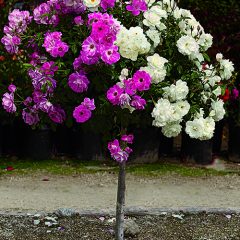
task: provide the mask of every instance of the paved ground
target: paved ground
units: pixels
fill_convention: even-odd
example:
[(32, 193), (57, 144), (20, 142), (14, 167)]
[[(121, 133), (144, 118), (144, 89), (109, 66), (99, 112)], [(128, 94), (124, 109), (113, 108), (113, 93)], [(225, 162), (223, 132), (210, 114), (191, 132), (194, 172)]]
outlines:
[[(31, 176), (3, 176), (0, 180), (0, 211), (9, 209), (16, 210), (37, 210), (52, 211), (59, 208), (94, 209), (115, 209), (117, 182), (117, 175), (113, 173), (98, 173), (96, 174), (90, 174), (74, 176), (45, 176), (41, 175)], [(126, 183), (127, 185), (126, 202), (126, 206), (158, 207), (195, 207), (240, 208), (240, 176), (234, 175), (190, 178), (172, 175), (155, 178), (147, 178), (135, 176), (128, 174)]]

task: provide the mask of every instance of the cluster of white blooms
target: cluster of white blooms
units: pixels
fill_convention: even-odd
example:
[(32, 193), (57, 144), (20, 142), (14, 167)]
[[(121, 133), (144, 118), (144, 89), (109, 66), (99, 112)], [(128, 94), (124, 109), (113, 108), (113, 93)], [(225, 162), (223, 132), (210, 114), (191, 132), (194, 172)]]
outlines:
[(162, 132), (165, 136), (170, 137), (174, 137), (178, 135), (181, 131), (181, 123), (185, 115), (189, 112), (190, 108), (190, 104), (185, 100), (189, 91), (187, 84), (181, 80), (177, 80), (176, 84), (173, 84), (169, 87), (163, 88), (164, 92), (163, 97), (165, 98), (160, 98), (154, 108), (152, 112), (153, 121), (153, 125), (157, 127), (162, 127)]
[(229, 80), (231, 77), (234, 70), (234, 68), (233, 64), (230, 60), (226, 59), (223, 59), (219, 61), (220, 63), (220, 75), (222, 79)]
[(210, 115), (215, 121), (219, 121), (223, 118), (225, 114), (224, 103), (221, 99), (220, 99), (216, 101), (212, 101), (211, 106), (211, 110)]
[(143, 14), (144, 16), (143, 24), (147, 26), (152, 29), (156, 28), (161, 31), (165, 29), (166, 29), (166, 27), (161, 21), (162, 19), (166, 19), (168, 16), (166, 11), (161, 8), (162, 7), (158, 5), (154, 5), (147, 11)]
[(156, 84), (163, 81), (165, 78), (167, 73), (165, 64), (169, 61), (168, 60), (164, 58), (159, 56), (160, 55), (156, 53), (152, 56), (147, 57), (147, 61), (148, 63), (146, 67), (141, 67), (141, 70), (143, 70), (150, 74), (152, 82), (152, 83)]
[(136, 61), (138, 56), (139, 55), (148, 53), (150, 49), (151, 45), (147, 40), (142, 28), (140, 27), (131, 27), (129, 30), (123, 26), (121, 26), (121, 28), (117, 36), (116, 44), (119, 48), (119, 53), (120, 53), (122, 57)]
[(171, 102), (178, 101), (185, 99), (189, 91), (189, 89), (186, 82), (182, 81), (183, 80), (179, 80), (175, 83), (177, 84), (172, 84), (171, 86), (163, 88), (164, 92), (163, 96), (166, 98), (168, 98)]
[[(184, 126), (186, 132), (190, 137), (205, 140), (211, 138), (214, 132), (215, 122), (221, 120), (225, 115), (224, 102), (218, 98), (222, 93), (220, 81), (231, 79), (234, 69), (232, 62), (223, 58), (222, 54), (217, 54), (216, 59), (218, 64), (205, 64), (206, 57), (205, 52), (212, 46), (213, 40), (212, 36), (205, 32), (203, 28), (190, 11), (178, 7), (174, 0), (146, 0), (148, 8), (143, 14), (143, 20), (138, 24), (145, 27), (132, 27), (128, 30), (123, 25), (117, 36), (116, 44), (119, 48), (119, 52), (122, 57), (133, 61), (137, 61), (140, 55), (145, 55), (147, 62), (139, 69), (147, 72), (151, 77), (152, 86), (160, 87), (162, 91), (152, 111), (153, 125), (162, 128), (162, 133), (168, 137), (174, 137), (178, 135)], [(168, 40), (167, 36), (169, 36), (167, 26), (169, 26), (168, 21), (175, 22), (176, 28), (179, 32), (175, 45), (179, 55), (187, 56), (189, 60), (193, 63), (193, 69), (189, 69), (195, 77), (195, 81), (199, 81), (199, 86), (196, 92), (196, 85), (183, 75), (178, 77), (175, 83), (171, 85), (173, 76), (169, 76), (174, 66), (177, 71), (178, 62), (172, 62), (171, 52), (168, 59), (168, 52), (164, 45)], [(193, 96), (199, 100), (190, 113), (191, 101), (192, 97), (186, 100), (189, 93)], [(128, 74), (128, 70), (124, 68), (119, 78), (122, 83)], [(199, 115), (195, 113), (204, 106), (206, 113), (201, 110)], [(190, 87), (194, 85), (194, 92)], [(194, 96), (195, 92), (199, 96)], [(178, 73), (181, 75), (181, 69)], [(130, 112), (134, 110), (129, 108)], [(173, 53), (176, 50), (172, 49)]]
[(188, 135), (192, 138), (203, 140), (207, 140), (213, 137), (213, 135), (215, 127), (215, 123), (214, 119), (210, 117), (205, 118), (202, 116), (200, 116), (193, 119), (195, 120), (192, 121), (187, 121), (185, 130)]

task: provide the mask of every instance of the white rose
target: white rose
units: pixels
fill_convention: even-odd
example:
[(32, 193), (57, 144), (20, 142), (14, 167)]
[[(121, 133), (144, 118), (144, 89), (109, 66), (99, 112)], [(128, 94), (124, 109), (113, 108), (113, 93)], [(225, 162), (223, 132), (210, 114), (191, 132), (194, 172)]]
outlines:
[(154, 47), (158, 46), (160, 42), (160, 33), (156, 30), (152, 30), (148, 29), (150, 30), (146, 31), (146, 35), (153, 41), (154, 45)]
[(190, 104), (186, 101), (179, 101), (173, 104), (175, 110), (179, 112), (179, 114), (181, 117), (181, 118), (183, 117), (189, 112), (190, 108)]
[(220, 61), (220, 75), (222, 79), (226, 79), (226, 80), (230, 79), (234, 70), (234, 65), (231, 61), (227, 59), (224, 59)]
[(224, 54), (218, 53), (216, 55), (216, 59), (219, 63), (223, 58), (223, 55)]
[(199, 51), (199, 46), (193, 37), (187, 36), (182, 36), (177, 42), (178, 51), (184, 55), (186, 55), (197, 54)]
[(99, 6), (99, 5), (101, 1), (99, 0), (83, 0), (84, 5), (89, 8), (94, 8), (98, 6)]
[(148, 65), (152, 67), (153, 68), (163, 68), (165, 63), (169, 62), (168, 61), (168, 60), (164, 58), (159, 56), (159, 54), (155, 53), (154, 55), (147, 57)]
[(164, 97), (168, 97), (170, 101), (179, 101), (185, 99), (189, 91), (189, 89), (186, 82), (182, 81), (183, 80), (179, 80), (175, 83), (177, 84), (173, 84), (169, 87), (167, 87), (163, 88), (164, 92)]
[(178, 136), (180, 134), (182, 127), (179, 123), (180, 122), (174, 122), (172, 123), (166, 124), (166, 125), (162, 127), (162, 132), (164, 136), (169, 137), (169, 138)]
[(220, 99), (221, 100), (213, 101), (211, 104), (211, 109), (212, 109), (210, 113), (210, 116), (216, 121), (221, 121), (219, 120), (223, 119), (224, 115), (225, 115), (224, 102)]
[(172, 116), (174, 112), (174, 110), (170, 102), (166, 99), (159, 99), (152, 112), (152, 117), (154, 118), (153, 125), (159, 127), (165, 126), (168, 122), (171, 122)]

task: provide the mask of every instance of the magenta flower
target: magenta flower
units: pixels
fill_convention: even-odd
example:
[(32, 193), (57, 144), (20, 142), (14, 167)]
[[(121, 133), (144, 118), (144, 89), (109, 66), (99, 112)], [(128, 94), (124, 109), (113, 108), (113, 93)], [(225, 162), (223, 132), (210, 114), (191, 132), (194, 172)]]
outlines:
[(111, 155), (116, 161), (121, 163), (128, 160), (129, 156), (129, 154), (125, 151), (121, 149), (121, 150)]
[(98, 21), (98, 22), (95, 23), (95, 21), (92, 25), (92, 29), (91, 36), (95, 41), (97, 41), (101, 39), (109, 33), (110, 29), (110, 28), (107, 24), (102, 21)]
[(116, 139), (114, 140), (113, 141), (108, 143), (108, 148), (111, 154), (112, 154), (116, 153), (121, 150), (119, 143), (120, 142)]
[(86, 98), (84, 98), (84, 102), (83, 100), (82, 105), (86, 107), (87, 109), (91, 110), (91, 111), (96, 109), (94, 102), (94, 99)]
[(31, 17), (29, 12), (27, 11), (20, 11), (19, 9), (15, 9), (9, 14), (8, 18), (9, 22), (9, 27), (4, 28), (4, 33), (15, 34), (13, 35), (22, 33), (27, 30), (27, 25), (32, 21), (32, 17)]
[(81, 123), (83, 123), (87, 121), (91, 118), (92, 114), (90, 110), (85, 106), (82, 104), (80, 105), (74, 109), (73, 114), (74, 119), (75, 117), (76, 122)]
[(146, 102), (145, 99), (144, 99), (137, 95), (134, 95), (130, 104), (130, 105), (136, 109), (141, 110), (145, 109)]
[(78, 16), (74, 18), (74, 23), (77, 25), (83, 25), (84, 23), (84, 21), (81, 16)]
[(133, 134), (125, 135), (127, 134), (121, 136), (121, 140), (130, 144), (132, 144), (134, 139), (134, 138)]
[(151, 78), (149, 74), (147, 72), (143, 71), (137, 71), (133, 76), (132, 80), (133, 80), (134, 85), (135, 85), (137, 90), (140, 91), (142, 91), (149, 90), (151, 82)]
[(43, 47), (45, 47), (46, 51), (53, 57), (62, 57), (64, 56), (67, 51), (68, 53), (69, 48), (67, 44), (66, 43), (61, 41), (62, 32), (47, 32), (45, 35)]
[(129, 105), (131, 98), (127, 93), (122, 93), (119, 97), (119, 103), (122, 107), (123, 106)]
[(136, 16), (140, 14), (140, 12), (144, 12), (147, 11), (148, 7), (147, 9), (147, 5), (146, 1), (142, 0), (132, 0), (131, 4), (126, 6), (126, 9), (131, 12), (132, 12), (133, 15)]
[(107, 92), (107, 99), (114, 105), (118, 105), (120, 103), (119, 99), (120, 95), (125, 91), (117, 85), (114, 85), (114, 86), (110, 88)]
[(46, 74), (47, 75), (54, 75), (54, 73), (58, 70), (58, 66), (56, 66), (54, 61), (49, 61), (51, 62), (47, 62), (43, 63), (43, 64), (40, 69), (40, 70)]
[(87, 53), (83, 51), (81, 51), (81, 58), (83, 63), (88, 65), (92, 65), (97, 63), (99, 59), (99, 57), (97, 56), (89, 56), (88, 53)]
[(125, 92), (131, 96), (136, 94), (137, 89), (135, 84), (134, 83), (132, 78), (130, 78), (123, 81), (124, 82)]
[(3, 107), (7, 112), (12, 113), (16, 112), (16, 105), (14, 103), (14, 94), (12, 93), (8, 94), (10, 93), (5, 93), (4, 95), (3, 93), (2, 104)]
[[(112, 158), (120, 163), (128, 160), (129, 155), (132, 151), (132, 149), (127, 146), (127, 147), (124, 148), (126, 149), (122, 149), (118, 140), (116, 139), (111, 142), (108, 143), (108, 149), (110, 152)], [(132, 134), (128, 134), (130, 135), (122, 135), (121, 140), (124, 142), (131, 144), (133, 143), (133, 138), (134, 138)]]
[(10, 84), (8, 87), (9, 92), (14, 93), (16, 90), (16, 86), (14, 84)]
[(115, 0), (101, 0), (100, 6), (102, 7), (105, 12), (108, 8), (113, 8), (115, 4)]
[(37, 104), (38, 109), (39, 109), (44, 112), (47, 113), (51, 112), (49, 111), (54, 111), (53, 107), (54, 108), (53, 104), (46, 99), (44, 99)]
[(43, 24), (48, 25), (46, 24), (51, 24), (56, 26), (59, 22), (59, 19), (57, 15), (53, 14), (53, 11), (51, 7), (50, 1), (46, 2), (48, 3), (43, 3), (36, 7), (33, 12), (34, 20), (39, 24)]
[(30, 109), (29, 113), (25, 108), (22, 112), (22, 117), (25, 123), (31, 126), (37, 124), (40, 120), (37, 112), (33, 110), (31, 111)]
[(239, 96), (239, 92), (238, 89), (234, 88), (232, 91), (232, 99), (236, 100)]
[(81, 69), (82, 61), (81, 54), (79, 57), (75, 58), (74, 62), (73, 63), (73, 67), (75, 71), (77, 71)]
[(69, 86), (74, 92), (81, 93), (85, 91), (87, 91), (88, 87), (89, 81), (85, 75), (81, 74), (78, 73), (78, 72), (74, 72), (76, 73), (72, 73), (69, 77), (68, 80), (68, 84)]
[(12, 36), (8, 34), (6, 34), (1, 40), (1, 41), (8, 53), (13, 54), (17, 54), (19, 49), (18, 46), (19, 45), (21, 44), (21, 40), (20, 38), (16, 36)]
[(30, 105), (32, 102), (32, 98), (31, 97), (27, 97), (23, 102), (24, 105), (26, 106), (30, 106)]
[(46, 100), (46, 93), (45, 95), (42, 91), (38, 90), (34, 90), (33, 94), (32, 95), (34, 103), (38, 103), (44, 100), (45, 98)]
[(133, 152), (132, 148), (128, 147), (127, 148), (126, 146), (125, 151), (129, 154)]
[(61, 122), (62, 124), (64, 120), (65, 122), (66, 116), (65, 112), (60, 106), (56, 105), (51, 107), (49, 112), (48, 113), (49, 118), (54, 122), (57, 123), (61, 124)]
[(61, 41), (56, 41), (54, 46), (49, 52), (52, 57), (62, 57), (64, 56), (67, 51), (68, 53), (69, 48), (67, 44)]
[(87, 56), (95, 56), (98, 52), (98, 46), (97, 44), (92, 37), (89, 37), (85, 39), (82, 44), (82, 53), (83, 51), (86, 55), (87, 53)]
[(118, 52), (118, 47), (114, 45), (111, 48), (105, 49), (101, 51), (101, 59), (106, 63), (111, 65), (119, 61), (120, 57), (120, 54)]

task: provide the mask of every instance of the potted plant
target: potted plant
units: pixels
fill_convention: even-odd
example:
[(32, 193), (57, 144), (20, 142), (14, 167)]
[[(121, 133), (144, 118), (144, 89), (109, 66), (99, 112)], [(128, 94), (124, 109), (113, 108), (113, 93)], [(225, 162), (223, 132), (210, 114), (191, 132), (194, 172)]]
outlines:
[(213, 135), (216, 121), (221, 120), (225, 113), (223, 101), (219, 97), (221, 93), (221, 89), (231, 76), (233, 69), (233, 63), (219, 55), (214, 63), (210, 63), (206, 51), (212, 44), (212, 38), (210, 34), (205, 33), (203, 28), (188, 10), (178, 8), (175, 2), (167, 0), (146, 2), (141, 0), (135, 0), (128, 2), (116, 2), (112, 0), (77, 1), (49, 0), (36, 7), (32, 12), (15, 10), (9, 14), (9, 21), (3, 30), (5, 34), (1, 41), (10, 54), (22, 53), (21, 63), (30, 79), (23, 83), (15, 82), (8, 87), (8, 91), (3, 95), (2, 104), (6, 111), (13, 114), (19, 112), (22, 116), (25, 123), (34, 127), (43, 124), (55, 125), (65, 123), (70, 126), (75, 122), (81, 125), (90, 124), (99, 116), (107, 116), (107, 120), (102, 126), (103, 130), (110, 130), (108, 147), (111, 157), (119, 163), (119, 180), (116, 213), (116, 239), (124, 239), (123, 233), (125, 192), (125, 166), (131, 152), (134, 136), (128, 130), (128, 126), (145, 121), (141, 114), (142, 110), (151, 120), (153, 126), (161, 128), (162, 133), (167, 137), (175, 137), (183, 130), (192, 138), (203, 140), (210, 139)]

